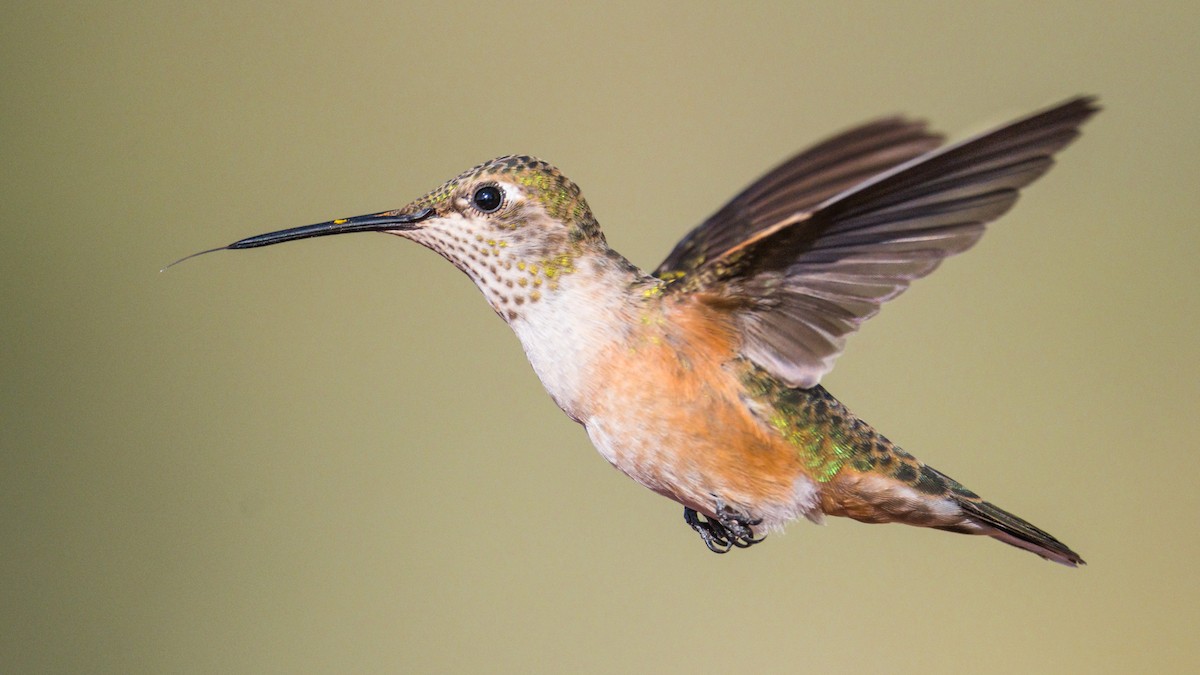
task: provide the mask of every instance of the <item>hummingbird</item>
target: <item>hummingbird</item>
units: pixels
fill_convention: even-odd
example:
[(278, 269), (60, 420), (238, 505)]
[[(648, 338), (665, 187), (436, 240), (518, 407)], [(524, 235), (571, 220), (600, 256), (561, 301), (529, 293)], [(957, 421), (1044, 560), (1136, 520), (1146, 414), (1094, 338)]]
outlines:
[(1100, 109), (1093, 97), (1078, 97), (948, 146), (922, 122), (894, 115), (851, 128), (789, 158), (753, 183), (684, 237), (653, 272), (644, 271), (611, 248), (578, 186), (550, 164), (531, 156), (505, 155), (468, 170), (400, 209), (267, 233), (188, 256), (351, 232), (382, 232), (413, 241), (438, 253), (473, 280), (494, 312), (512, 328), (542, 385), (560, 408), (581, 426), (604, 459), (639, 484), (682, 505), (685, 523), (717, 554), (754, 545), (792, 520), (841, 516), (867, 523), (898, 523), (990, 537), (1070, 567), (1085, 564), (1080, 555), (1048, 533), (991, 503), (903, 450), (849, 410), (820, 384), (851, 335), (886, 302), (980, 239), (987, 224), (1011, 209), (1021, 189), (1047, 172), (1057, 153), (1079, 136), (1079, 127)]

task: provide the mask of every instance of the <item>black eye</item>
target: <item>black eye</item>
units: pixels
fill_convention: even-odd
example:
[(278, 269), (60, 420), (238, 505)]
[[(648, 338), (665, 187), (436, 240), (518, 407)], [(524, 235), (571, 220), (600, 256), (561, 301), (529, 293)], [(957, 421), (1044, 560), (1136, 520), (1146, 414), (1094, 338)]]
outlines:
[(503, 192), (496, 186), (492, 185), (488, 185), (477, 188), (473, 194), (472, 201), (476, 208), (485, 213), (492, 213), (499, 209), (503, 200)]

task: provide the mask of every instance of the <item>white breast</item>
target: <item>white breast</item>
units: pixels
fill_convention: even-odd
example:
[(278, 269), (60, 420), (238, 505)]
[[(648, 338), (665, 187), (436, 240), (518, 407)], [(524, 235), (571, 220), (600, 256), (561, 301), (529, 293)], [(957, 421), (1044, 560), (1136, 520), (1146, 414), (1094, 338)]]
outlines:
[(627, 283), (607, 283), (593, 270), (582, 269), (558, 279), (555, 290), (547, 289), (537, 301), (527, 302), (509, 323), (521, 342), (527, 357), (545, 388), (561, 409), (574, 420), (585, 423), (589, 413), (588, 401), (593, 398), (595, 359), (614, 343), (626, 337), (630, 300)]

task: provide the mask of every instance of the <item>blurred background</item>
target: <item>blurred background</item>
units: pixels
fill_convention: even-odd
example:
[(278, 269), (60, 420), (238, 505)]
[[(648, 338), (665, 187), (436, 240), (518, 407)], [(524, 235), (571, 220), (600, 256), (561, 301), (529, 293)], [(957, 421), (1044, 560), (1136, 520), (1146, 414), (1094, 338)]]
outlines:
[[(1195, 3), (870, 3), (710, 5), (395, 3), (15, 3), (0, 26), (5, 95), (0, 100), (0, 279), (0, 670), (7, 673), (532, 672), (1196, 672), (1198, 624), (1196, 446), (1200, 135), (1200, 6)], [(614, 472), (543, 392), (514, 338), (465, 277), (430, 252), (396, 238), (364, 234), (207, 256), (159, 274), (176, 257), (265, 231), (397, 207), (477, 162), (513, 151), (543, 156), (580, 183), (615, 249), (652, 268), (684, 233), (775, 162), (837, 130), (886, 113), (921, 115), (956, 139), (1081, 92), (1101, 95), (1105, 112), (972, 252), (950, 261), (866, 325), (824, 383), (852, 409), (916, 455), (1068, 542), (1091, 563), (1074, 572), (987, 539), (833, 519), (825, 528), (799, 523), (755, 549), (715, 557), (682, 522), (681, 509)]]

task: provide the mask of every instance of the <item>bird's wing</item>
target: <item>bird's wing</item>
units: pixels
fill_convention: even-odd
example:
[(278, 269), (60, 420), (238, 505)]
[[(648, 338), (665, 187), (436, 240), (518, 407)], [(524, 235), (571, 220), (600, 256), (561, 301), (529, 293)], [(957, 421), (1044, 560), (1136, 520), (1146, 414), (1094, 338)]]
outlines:
[(912, 159), (939, 146), (944, 140), (941, 135), (926, 130), (924, 122), (891, 117), (863, 124), (828, 139), (788, 159), (764, 175), (731, 200), (717, 212), (682, 238), (653, 274), (665, 278), (675, 278), (695, 270), (740, 242), (790, 216), (813, 209), (824, 201), (892, 167)]
[[(786, 198), (776, 208), (733, 208), (740, 200), (750, 204), (771, 204), (771, 194), (756, 192), (757, 184), (714, 217), (725, 224), (708, 236), (701, 227), (682, 242), (703, 254), (694, 265), (667, 265), (678, 273), (661, 274), (678, 301), (709, 302), (731, 313), (743, 339), (742, 353), (790, 386), (807, 388), (816, 385), (843, 349), (846, 337), (877, 312), (882, 303), (902, 293), (912, 281), (928, 274), (946, 257), (967, 249), (982, 236), (985, 224), (1007, 211), (1017, 199), (1019, 190), (1046, 172), (1053, 163), (1052, 155), (1077, 138), (1079, 126), (1099, 109), (1092, 98), (1077, 98), (956, 144), (929, 151), (855, 184), (809, 209), (789, 209)], [(690, 259), (677, 248), (667, 262)], [(789, 184), (764, 179), (786, 194)]]

